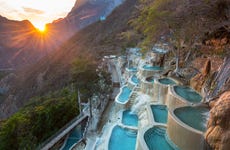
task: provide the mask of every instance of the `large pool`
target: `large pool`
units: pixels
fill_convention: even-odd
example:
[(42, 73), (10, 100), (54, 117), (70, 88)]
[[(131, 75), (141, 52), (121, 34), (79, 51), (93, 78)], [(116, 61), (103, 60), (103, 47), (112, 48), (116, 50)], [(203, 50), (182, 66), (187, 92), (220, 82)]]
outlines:
[(125, 86), (120, 90), (122, 90), (120, 94), (119, 95), (117, 100), (122, 103), (124, 103), (128, 101), (129, 99), (130, 93), (131, 95), (132, 90), (130, 89), (126, 86)]
[(153, 127), (146, 131), (144, 135), (144, 139), (149, 149), (150, 150), (174, 150), (177, 148), (173, 148), (173, 146), (169, 144), (165, 137), (166, 133), (166, 128), (162, 127)]
[(201, 102), (202, 98), (196, 91), (189, 87), (181, 86), (175, 86), (174, 89), (177, 94), (182, 97), (186, 100), (192, 103), (197, 103)]
[(159, 79), (159, 82), (166, 85), (173, 85), (177, 83), (171, 79), (167, 78), (161, 78), (163, 79)]
[(131, 111), (129, 110), (125, 110), (124, 112), (123, 110), (122, 120), (122, 124), (130, 126), (136, 126), (137, 128), (138, 122), (138, 118), (136, 114), (131, 113)]
[(202, 107), (194, 107), (186, 106), (188, 107), (183, 107), (175, 109), (174, 113), (180, 120), (189, 126), (201, 131), (205, 131), (206, 129), (206, 123), (209, 111), (209, 109)]
[(142, 67), (146, 70), (154, 70), (158, 71), (163, 69), (164, 68), (157, 66), (145, 65)]
[(109, 140), (109, 144), (108, 149), (111, 150), (135, 150), (136, 141), (137, 135), (137, 131), (121, 128), (120, 126), (115, 126), (112, 131), (112, 132), (111, 136)]
[(167, 121), (168, 115), (167, 107), (164, 105), (151, 105), (151, 109), (154, 117), (155, 122), (161, 123), (165, 123), (166, 125)]
[(134, 75), (131, 77), (131, 81), (137, 85), (139, 84), (139, 80), (136, 75)]

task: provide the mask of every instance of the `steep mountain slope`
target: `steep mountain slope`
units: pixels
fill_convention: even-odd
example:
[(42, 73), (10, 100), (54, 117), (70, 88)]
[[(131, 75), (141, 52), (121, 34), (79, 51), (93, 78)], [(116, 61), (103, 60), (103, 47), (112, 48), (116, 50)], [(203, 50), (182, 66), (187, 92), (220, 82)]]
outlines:
[(73, 36), (70, 40), (65, 43), (58, 49), (37, 63), (11, 76), (11, 78), (5, 78), (0, 85), (5, 87), (9, 89), (7, 97), (4, 101), (0, 103), (0, 109), (2, 110), (0, 113), (0, 119), (5, 118), (9, 116), (15, 112), (27, 102), (32, 97), (38, 95), (43, 95), (51, 90), (55, 90), (68, 85), (71, 81), (71, 69), (72, 63), (76, 57), (82, 57), (86, 59), (92, 59), (96, 60), (104, 55), (101, 54), (109, 54), (117, 52), (123, 48), (124, 42), (119, 36), (123, 31), (129, 30), (128, 21), (132, 18), (136, 11), (135, 5), (137, 2), (137, 0), (126, 0), (123, 4), (113, 11), (113, 13), (103, 22), (99, 21), (83, 29)]
[[(21, 21), (17, 21), (9, 20), (8, 19), (1, 16), (0, 17), (0, 69), (5, 68), (13, 68), (24, 65), (29, 64), (34, 61), (38, 60), (41, 56), (39, 55), (39, 51), (37, 51), (37, 46), (41, 44), (35, 39), (39, 39), (39, 37), (37, 37), (38, 33), (38, 32), (28, 20)], [(36, 43), (33, 42), (36, 41)], [(32, 57), (27, 57), (30, 56)]]
[(94, 22), (100, 20), (100, 18), (103, 18), (110, 14), (112, 10), (123, 2), (125, 0), (77, 0), (73, 8), (72, 9), (65, 18), (61, 19), (63, 18), (57, 20), (50, 24), (47, 24), (48, 31), (50, 31), (55, 34), (59, 35), (63, 35), (62, 37), (63, 39), (67, 39), (71, 36), (77, 31)]
[(79, 30), (92, 23), (100, 19), (101, 16), (106, 16), (117, 6), (122, 3), (123, 0), (77, 0), (75, 5), (66, 17), (62, 19), (57, 20), (52, 23), (47, 25), (47, 32), (42, 33), (35, 29), (33, 25), (27, 20), (23, 21), (14, 21), (0, 16), (0, 69), (11, 68), (17, 69), (34, 63), (49, 53), (54, 50)]

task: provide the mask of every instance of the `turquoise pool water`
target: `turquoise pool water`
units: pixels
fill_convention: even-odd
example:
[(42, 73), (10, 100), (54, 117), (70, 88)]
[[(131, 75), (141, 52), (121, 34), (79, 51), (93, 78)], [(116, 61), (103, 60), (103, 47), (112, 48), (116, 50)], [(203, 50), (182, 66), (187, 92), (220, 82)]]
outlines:
[(146, 143), (149, 149), (150, 150), (174, 150), (177, 148), (174, 148), (169, 144), (165, 138), (166, 130), (164, 127), (155, 127), (151, 128), (145, 132), (144, 137)]
[(122, 121), (122, 122), (124, 125), (133, 126), (137, 127), (138, 123), (138, 118), (136, 114), (131, 113), (131, 111), (129, 110), (125, 110), (124, 112), (123, 110)]
[(142, 67), (146, 70), (156, 70), (157, 71), (162, 70), (162, 67), (157, 66), (145, 65)]
[(131, 89), (130, 89), (126, 86), (122, 88), (122, 92), (120, 94), (118, 98), (118, 101), (123, 103), (127, 102), (132, 91)]
[(207, 113), (208, 115), (209, 109), (202, 107), (193, 107), (187, 106), (189, 107), (183, 107), (175, 109), (174, 113), (180, 120), (189, 126), (196, 129), (204, 132), (206, 129)]
[(202, 98), (197, 92), (189, 87), (181, 86), (175, 86), (174, 89), (176, 93), (188, 101), (193, 103), (197, 103), (201, 102)]
[(119, 126), (115, 126), (113, 129), (111, 136), (109, 140), (109, 148), (107, 149), (112, 150), (135, 150), (136, 140), (137, 136), (137, 132), (122, 128)]
[(134, 75), (131, 77), (131, 81), (137, 85), (138, 83), (139, 85), (139, 80), (136, 75)]
[(163, 79), (159, 79), (159, 82), (166, 85), (172, 85), (176, 84), (176, 82), (168, 78), (161, 78)]
[(88, 117), (86, 118), (78, 125), (71, 131), (69, 136), (68, 137), (61, 150), (69, 150), (71, 147), (82, 139), (83, 135), (88, 119)]
[(81, 130), (81, 126), (80, 128), (79, 126), (75, 128), (70, 134), (65, 144), (65, 145), (62, 150), (69, 150), (73, 145), (79, 141), (82, 137), (83, 132)]
[(167, 123), (168, 113), (167, 107), (164, 105), (151, 105), (151, 109), (154, 117), (154, 120), (159, 123), (165, 123), (165, 124)]
[(136, 72), (137, 70), (137, 68), (135, 67), (130, 67), (125, 69), (129, 70), (127, 71)]

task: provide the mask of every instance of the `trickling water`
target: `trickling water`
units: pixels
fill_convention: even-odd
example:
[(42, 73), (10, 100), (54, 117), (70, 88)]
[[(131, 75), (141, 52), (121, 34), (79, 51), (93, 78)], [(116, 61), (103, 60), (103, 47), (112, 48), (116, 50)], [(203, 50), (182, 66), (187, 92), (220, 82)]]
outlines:
[(138, 93), (138, 95), (136, 99), (135, 100), (136, 103), (132, 106), (131, 111), (132, 113), (136, 113), (136, 114), (141, 111), (143, 110), (140, 110), (144, 108), (141, 106), (143, 106), (147, 104), (151, 101), (151, 97), (145, 94), (142, 94)]
[(209, 115), (209, 109), (202, 107), (192, 107), (186, 106), (188, 107), (183, 107), (175, 109), (174, 113), (180, 120), (189, 126), (201, 131), (205, 131), (206, 129), (206, 122)]

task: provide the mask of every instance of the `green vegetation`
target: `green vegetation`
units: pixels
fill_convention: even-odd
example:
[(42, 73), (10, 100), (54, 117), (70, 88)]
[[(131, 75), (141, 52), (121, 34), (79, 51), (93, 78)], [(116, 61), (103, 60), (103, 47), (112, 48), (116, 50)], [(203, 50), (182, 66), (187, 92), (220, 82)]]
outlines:
[(42, 97), (38, 97), (33, 100), (34, 101), (27, 105), (18, 112), (11, 117), (9, 119), (2, 123), (0, 131), (0, 149), (4, 150), (25, 149), (35, 149), (38, 144), (42, 142), (56, 132), (78, 114), (79, 112), (77, 108), (76, 97), (76, 93), (67, 88), (62, 89), (62, 90), (48, 94), (47, 96)]
[(104, 69), (105, 67), (101, 64), (99, 68), (97, 63), (89, 59), (80, 57), (75, 59), (72, 68), (72, 83), (67, 87), (62, 89), (55, 92), (50, 92), (46, 95), (32, 98), (29, 103), (25, 106), (18, 112), (0, 124), (0, 150), (6, 150), (29, 149), (34, 149), (41, 143), (55, 133), (66, 124), (75, 117), (79, 114), (78, 106), (77, 101), (77, 89), (81, 90), (81, 95), (82, 101), (88, 102), (88, 101), (94, 94), (99, 96), (108, 94), (111, 90), (111, 85), (110, 76)]

